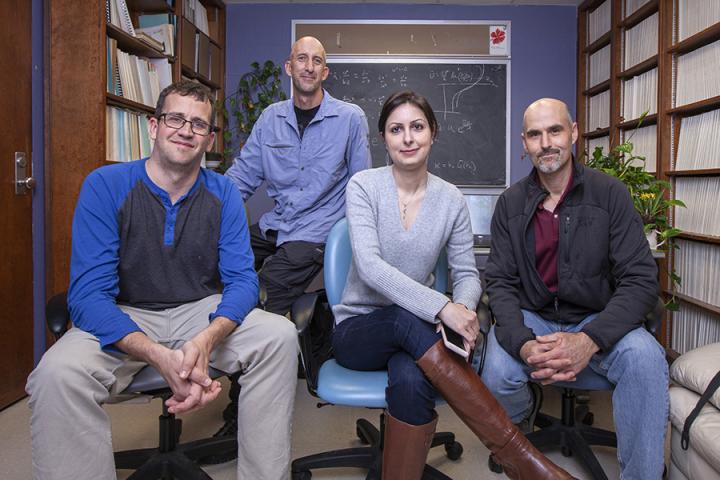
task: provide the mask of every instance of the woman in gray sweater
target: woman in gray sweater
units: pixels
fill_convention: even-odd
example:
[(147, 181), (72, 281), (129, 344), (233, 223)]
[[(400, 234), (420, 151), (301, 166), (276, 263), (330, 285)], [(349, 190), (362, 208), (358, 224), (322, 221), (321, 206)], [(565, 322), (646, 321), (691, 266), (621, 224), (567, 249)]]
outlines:
[[(352, 177), (346, 191), (347, 217), (353, 257), (341, 303), (333, 308), (336, 321), (333, 343), (336, 360), (345, 367), (358, 370), (388, 369), (387, 411), (383, 457), (383, 480), (420, 480), (437, 421), (434, 409), (436, 392), (440, 392), (457, 414), (492, 452), (510, 478), (537, 479), (573, 478), (538, 452), (513, 424), (468, 363), (445, 348), (438, 329), (440, 324), (460, 334), (467, 349), (472, 349), (479, 331), (475, 310), (482, 291), (472, 249), (472, 235), (468, 211), (464, 198), (456, 187), (426, 171), (429, 153), (437, 132), (437, 121), (426, 99), (408, 90), (389, 96), (382, 109), (378, 126), (392, 164), (386, 167), (363, 171)], [(443, 249), (447, 251), (453, 286), (452, 300), (432, 289), (434, 268)]]

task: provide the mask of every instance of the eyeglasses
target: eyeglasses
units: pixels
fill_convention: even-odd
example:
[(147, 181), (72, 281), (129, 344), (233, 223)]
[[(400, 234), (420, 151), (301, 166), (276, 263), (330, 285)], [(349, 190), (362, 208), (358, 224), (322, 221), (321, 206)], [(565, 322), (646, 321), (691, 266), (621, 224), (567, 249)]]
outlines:
[(160, 114), (158, 118), (162, 118), (166, 126), (178, 130), (183, 128), (186, 123), (190, 123), (192, 132), (198, 135), (206, 136), (213, 132), (217, 131), (217, 127), (211, 125), (203, 121), (195, 120), (196, 121), (187, 120), (178, 115), (172, 114), (164, 114)]

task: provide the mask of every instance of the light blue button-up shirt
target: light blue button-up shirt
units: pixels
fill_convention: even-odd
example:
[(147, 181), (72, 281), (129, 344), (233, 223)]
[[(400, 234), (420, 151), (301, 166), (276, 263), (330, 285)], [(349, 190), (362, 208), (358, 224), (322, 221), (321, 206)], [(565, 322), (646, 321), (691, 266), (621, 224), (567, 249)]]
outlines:
[(278, 244), (299, 240), (324, 244), (331, 228), (345, 213), (345, 188), (350, 177), (357, 172), (369, 168), (371, 164), (366, 116), (360, 107), (334, 98), (325, 91), (318, 111), (301, 138), (292, 100), (278, 102), (266, 108), (260, 116), (240, 154), (226, 174), (239, 189), (244, 200), (248, 199), (263, 182), (267, 182), (267, 193), (275, 202), (274, 208), (262, 216), (259, 222), (260, 229), (264, 232), (270, 229), (278, 232)]

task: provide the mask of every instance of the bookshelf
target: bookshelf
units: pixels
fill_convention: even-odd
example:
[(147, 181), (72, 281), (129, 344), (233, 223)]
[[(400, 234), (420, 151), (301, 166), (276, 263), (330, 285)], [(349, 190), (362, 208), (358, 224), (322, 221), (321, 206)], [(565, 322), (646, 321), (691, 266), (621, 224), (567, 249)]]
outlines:
[[(171, 52), (158, 50), (128, 32), (116, 0), (108, 0), (110, 9), (106, 10), (106, 2), (79, 2), (72, 0), (55, 0), (47, 5), (49, 46), (46, 55), (47, 127), (46, 158), (46, 290), (49, 295), (68, 289), (72, 215), (82, 182), (91, 171), (116, 159), (110, 152), (113, 135), (119, 141), (121, 132), (139, 143), (137, 150), (129, 150), (128, 159), (141, 157), (142, 131), (149, 115), (153, 113), (157, 95), (164, 84), (150, 85), (151, 96), (134, 97), (115, 89), (113, 70), (114, 57), (108, 53), (112, 44), (118, 52), (124, 52), (138, 65), (148, 65), (154, 62), (167, 65), (165, 83), (187, 78), (203, 83), (212, 89), (218, 99), (222, 99), (224, 92), (225, 4), (220, 0), (125, 0), (128, 18), (137, 31), (143, 16), (157, 15), (174, 21)], [(118, 122), (110, 112), (130, 118), (135, 123), (128, 132), (123, 122)], [(222, 134), (218, 134), (214, 151), (222, 152)], [(143, 94), (148, 94), (148, 84), (145, 78), (140, 86)], [(144, 150), (150, 148), (148, 138)], [(118, 17), (122, 22), (111, 21)]]
[[(720, 215), (716, 206), (720, 203), (720, 143), (716, 132), (720, 131), (720, 28), (720, 3), (715, 0), (587, 0), (579, 6), (578, 25), (578, 76), (577, 95), (579, 136), (578, 151), (591, 151), (596, 145), (615, 146), (631, 134), (636, 153), (647, 157), (647, 170), (672, 183), (672, 196), (685, 202), (687, 207), (668, 212), (675, 226), (685, 231), (675, 240), (679, 248), (662, 261), (661, 272), (672, 266), (684, 280), (675, 292), (681, 308), (667, 315), (660, 341), (673, 353), (681, 353), (709, 342), (720, 341), (720, 299), (717, 272), (720, 267)], [(667, 275), (661, 273), (661, 287), (665, 293), (670, 293)], [(651, 113), (640, 123), (638, 117), (646, 109)]]

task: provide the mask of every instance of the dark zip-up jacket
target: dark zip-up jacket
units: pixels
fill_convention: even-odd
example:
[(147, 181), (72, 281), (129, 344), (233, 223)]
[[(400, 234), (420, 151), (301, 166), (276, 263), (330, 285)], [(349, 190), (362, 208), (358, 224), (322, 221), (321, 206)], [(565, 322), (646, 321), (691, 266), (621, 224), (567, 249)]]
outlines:
[(501, 347), (520, 360), (519, 352), (524, 343), (535, 338), (534, 332), (524, 325), (521, 309), (534, 311), (547, 320), (576, 324), (592, 313), (599, 313), (598, 317), (582, 329), (604, 352), (608, 350), (628, 332), (642, 325), (645, 316), (656, 303), (658, 294), (657, 269), (643, 231), (641, 219), (635, 210), (628, 190), (619, 180), (573, 161), (573, 184), (563, 202), (556, 207), (560, 220), (558, 255), (558, 291), (554, 294), (549, 291), (536, 269), (533, 220), (537, 205), (549, 194), (539, 182), (535, 171), (505, 191), (498, 200), (492, 220), (491, 253), (486, 267), (485, 276), (491, 309), (496, 320), (496, 335)]

